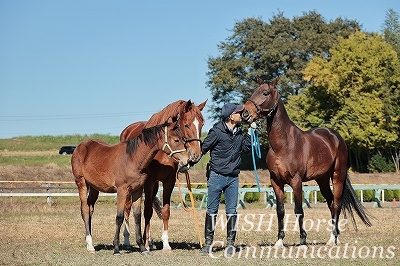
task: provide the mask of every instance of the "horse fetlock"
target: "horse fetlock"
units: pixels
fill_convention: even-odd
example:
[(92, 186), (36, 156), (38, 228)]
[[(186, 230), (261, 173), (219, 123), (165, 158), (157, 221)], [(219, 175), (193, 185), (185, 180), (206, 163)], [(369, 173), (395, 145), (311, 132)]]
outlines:
[(94, 252), (95, 250), (94, 245), (93, 247), (92, 239), (91, 235), (87, 235), (86, 237), (87, 249), (88, 252)]

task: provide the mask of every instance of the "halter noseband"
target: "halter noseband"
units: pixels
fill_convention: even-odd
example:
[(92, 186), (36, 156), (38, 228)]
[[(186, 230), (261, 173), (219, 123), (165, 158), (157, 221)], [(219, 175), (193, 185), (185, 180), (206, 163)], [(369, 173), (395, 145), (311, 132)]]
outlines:
[(252, 102), (256, 109), (256, 112), (258, 116), (261, 116), (262, 113), (267, 113), (267, 116), (270, 117), (277, 107), (279, 99), (280, 99), (279, 93), (278, 92), (277, 99), (274, 104), (271, 108), (263, 109), (265, 108), (260, 107), (266, 100), (261, 103), (261, 105), (258, 105), (251, 99), (248, 101)]
[[(177, 151), (172, 150), (172, 149), (168, 142), (168, 135), (167, 126), (165, 126), (165, 130), (164, 131), (165, 135), (165, 139), (163, 147), (162, 146), (162, 151), (166, 153), (167, 154), (169, 158), (171, 158), (173, 154), (182, 152), (186, 151), (186, 149), (176, 150)], [(168, 148), (170, 152), (169, 155), (165, 149), (166, 148)], [(184, 137), (181, 138), (186, 142)]]
[(182, 137), (184, 142), (186, 143), (194, 141), (199, 141), (201, 145), (202, 142), (201, 139), (195, 138), (187, 138), (183, 136), (184, 137)]

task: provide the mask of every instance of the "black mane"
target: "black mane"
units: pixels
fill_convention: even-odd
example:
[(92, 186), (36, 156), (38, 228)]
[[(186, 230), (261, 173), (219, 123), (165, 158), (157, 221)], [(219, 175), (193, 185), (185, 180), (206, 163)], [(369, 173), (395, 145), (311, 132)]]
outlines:
[(137, 147), (139, 142), (143, 142), (148, 146), (152, 146), (156, 144), (159, 138), (165, 127), (170, 125), (172, 123), (163, 123), (165, 124), (155, 126), (153, 127), (143, 129), (141, 133), (137, 137), (125, 141), (127, 144), (126, 148), (126, 152), (130, 155), (135, 151)]

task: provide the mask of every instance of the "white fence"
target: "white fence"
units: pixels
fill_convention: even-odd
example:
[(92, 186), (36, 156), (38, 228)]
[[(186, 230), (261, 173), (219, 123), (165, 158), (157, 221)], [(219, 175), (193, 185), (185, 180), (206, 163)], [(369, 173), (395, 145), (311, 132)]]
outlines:
[[(0, 181), (0, 197), (46, 197), (49, 204), (52, 204), (52, 197), (78, 197), (78, 193), (71, 191), (76, 191), (75, 182), (41, 181)], [(247, 188), (239, 187), (238, 203), (238, 207), (245, 208), (245, 194), (251, 192), (260, 192), (263, 197), (266, 208), (275, 208), (275, 195), (272, 188), (263, 186), (259, 191), (257, 187)], [(360, 191), (360, 199), (363, 203), (363, 191), (368, 190), (373, 190), (375, 199), (373, 207), (381, 207), (381, 202), (384, 202), (384, 198), (385, 190), (400, 190), (400, 185), (360, 185), (354, 184), (353, 186), (354, 190)], [(317, 193), (319, 190), (319, 186), (303, 186), (303, 198), (305, 207), (311, 207), (310, 198), (311, 193), (314, 193), (314, 203), (317, 203)], [(192, 184), (192, 190), (193, 194), (202, 195), (202, 200), (199, 207), (200, 209), (205, 207), (207, 199), (207, 188), (193, 188), (198, 184)], [(187, 188), (183, 186), (181, 188), (182, 197), (185, 205), (188, 205), (186, 201), (186, 196), (189, 192)], [(291, 187), (285, 185), (285, 192), (289, 193), (289, 200), (292, 205), (292, 195), (293, 191)], [(116, 193), (100, 193), (99, 196), (109, 196), (116, 197)], [(158, 193), (159, 197), (162, 192), (162, 186), (160, 186)], [(172, 193), (177, 193), (179, 188), (175, 187)], [(60, 192), (64, 190), (69, 192)]]

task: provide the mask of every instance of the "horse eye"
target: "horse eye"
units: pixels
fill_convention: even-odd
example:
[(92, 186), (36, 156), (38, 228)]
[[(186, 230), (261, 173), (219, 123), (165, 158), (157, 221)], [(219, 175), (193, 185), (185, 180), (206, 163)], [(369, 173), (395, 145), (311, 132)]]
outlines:
[(189, 125), (187, 124), (185, 124), (185, 128), (189, 128)]
[(264, 91), (263, 94), (263, 96), (268, 96), (270, 93), (270, 91)]
[(175, 139), (174, 142), (179, 143), (180, 141), (180, 139)]

